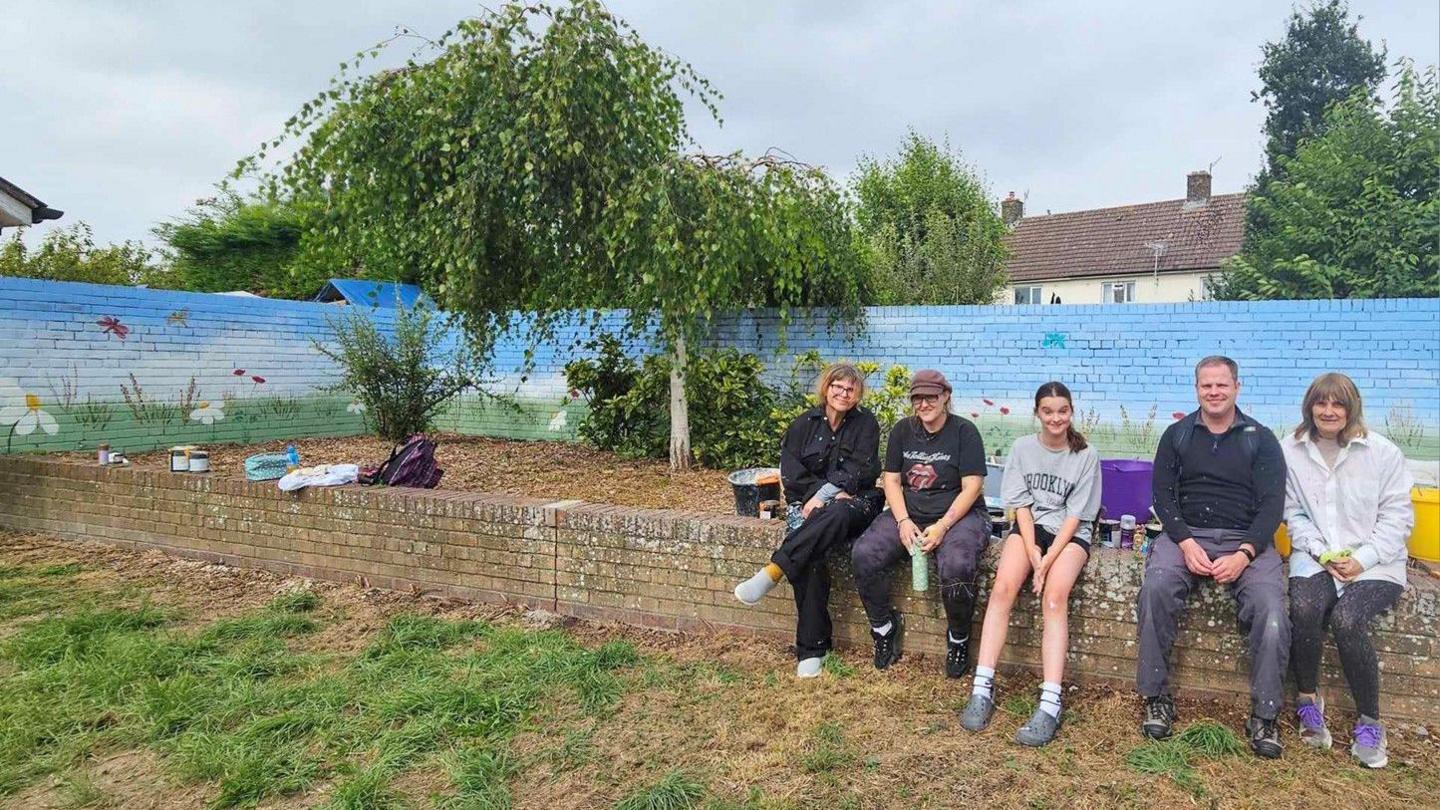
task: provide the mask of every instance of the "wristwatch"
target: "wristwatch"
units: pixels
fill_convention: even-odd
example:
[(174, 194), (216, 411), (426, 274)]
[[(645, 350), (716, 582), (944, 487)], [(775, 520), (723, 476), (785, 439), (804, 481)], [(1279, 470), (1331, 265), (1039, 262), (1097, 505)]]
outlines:
[(1253, 563), (1256, 558), (1255, 553), (1247, 546), (1241, 545), (1238, 550), (1246, 555), (1249, 561)]

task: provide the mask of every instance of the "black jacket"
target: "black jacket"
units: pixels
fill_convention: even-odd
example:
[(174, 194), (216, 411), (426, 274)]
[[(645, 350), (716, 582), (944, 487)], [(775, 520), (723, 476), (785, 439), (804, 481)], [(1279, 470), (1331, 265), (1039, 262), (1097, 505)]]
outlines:
[(1277, 437), (1269, 429), (1237, 410), (1235, 420), (1227, 432), (1218, 436), (1210, 433), (1201, 422), (1198, 410), (1170, 426), (1162, 436), (1156, 454), (1153, 473), (1153, 503), (1167, 535), (1177, 542), (1192, 536), (1191, 527), (1242, 530), (1258, 553), (1270, 546), (1283, 515), (1287, 466)]
[(878, 423), (872, 413), (858, 406), (845, 414), (837, 430), (831, 430), (822, 405), (805, 412), (792, 423), (782, 440), (780, 465), (785, 497), (788, 502), (807, 502), (827, 481), (855, 497), (866, 497), (879, 501), (882, 497), (875, 483), (880, 473)]

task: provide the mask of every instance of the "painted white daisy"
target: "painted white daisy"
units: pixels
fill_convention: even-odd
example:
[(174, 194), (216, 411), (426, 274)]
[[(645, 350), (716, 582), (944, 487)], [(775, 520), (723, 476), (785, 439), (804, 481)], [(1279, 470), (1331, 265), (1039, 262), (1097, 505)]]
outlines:
[(29, 435), (38, 428), (47, 434), (53, 435), (58, 432), (58, 424), (54, 417), (42, 410), (42, 401), (38, 395), (26, 392), (22, 394), (21, 403), (11, 404), (0, 410), (0, 424), (13, 426), (13, 433), (17, 435)]
[(215, 422), (224, 419), (223, 404), (201, 401), (196, 408), (191, 411), (189, 419), (207, 425), (211, 425)]
[(366, 411), (366, 407), (364, 403), (357, 400), (358, 401), (352, 401), (347, 407), (347, 411), (352, 414), (362, 414)]
[(565, 410), (560, 410), (555, 413), (548, 424), (548, 430), (552, 432), (558, 432), (564, 430), (567, 424), (567, 416)]

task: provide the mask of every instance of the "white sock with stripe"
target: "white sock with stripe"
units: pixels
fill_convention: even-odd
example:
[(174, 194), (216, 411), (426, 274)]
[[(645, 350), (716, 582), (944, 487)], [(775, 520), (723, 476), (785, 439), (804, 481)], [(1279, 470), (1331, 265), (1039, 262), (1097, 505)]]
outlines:
[(1058, 719), (1062, 709), (1061, 702), (1062, 684), (1047, 681), (1042, 683), (1039, 708), (1054, 718)]

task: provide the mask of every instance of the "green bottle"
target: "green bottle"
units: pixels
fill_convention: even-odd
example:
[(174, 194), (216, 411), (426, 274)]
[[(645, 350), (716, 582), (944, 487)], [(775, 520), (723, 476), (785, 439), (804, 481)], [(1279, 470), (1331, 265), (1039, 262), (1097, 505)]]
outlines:
[(928, 575), (929, 571), (927, 554), (921, 549), (921, 543), (917, 541), (911, 545), (912, 565), (912, 590), (916, 592), (923, 592), (928, 590)]

